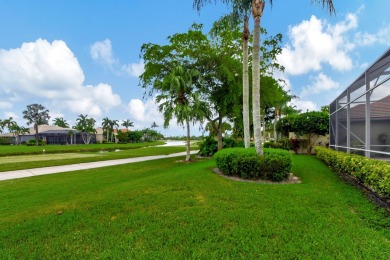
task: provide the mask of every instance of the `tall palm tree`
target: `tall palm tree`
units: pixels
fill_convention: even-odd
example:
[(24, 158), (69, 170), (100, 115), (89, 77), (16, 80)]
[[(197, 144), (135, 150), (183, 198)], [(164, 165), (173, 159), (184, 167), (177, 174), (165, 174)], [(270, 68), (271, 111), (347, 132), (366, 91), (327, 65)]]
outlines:
[(53, 125), (65, 128), (69, 128), (70, 126), (63, 117), (59, 118), (60, 117), (55, 117), (57, 118), (53, 119), (54, 123), (53, 121)]
[(134, 127), (133, 123), (130, 119), (126, 119), (125, 121), (124, 119), (121, 125), (125, 127), (126, 127), (127, 130), (127, 132), (129, 127)]
[(108, 142), (109, 139), (110, 125), (111, 120), (107, 117), (106, 117), (102, 119), (102, 126), (103, 130), (106, 130), (106, 141)]
[(160, 127), (155, 123), (157, 122), (153, 122), (151, 126), (152, 130), (154, 128)]
[[(259, 155), (263, 155), (261, 131), (260, 97), (260, 23), (264, 8), (265, 4), (265, 0), (220, 0), (224, 3), (228, 3), (232, 5), (234, 9), (243, 8), (248, 11), (251, 7), (254, 24), (253, 38), (252, 79), (252, 102), (254, 133), (254, 138), (256, 150)], [(311, 0), (312, 3), (321, 3), (323, 7), (325, 7), (330, 14), (334, 13), (335, 9), (332, 0)], [(211, 0), (194, 0), (193, 4), (195, 9), (200, 10), (203, 5), (207, 2), (211, 2)], [(273, 2), (272, 0), (268, 0), (271, 6)]]
[(0, 134), (3, 133), (4, 125), (3, 126), (3, 122), (0, 118)]
[(16, 124), (16, 123), (13, 119), (13, 117), (9, 117), (9, 118), (2, 121), (2, 126), (3, 128), (7, 128), (10, 133), (11, 131), (12, 126)]
[(80, 114), (78, 118), (76, 120), (77, 125), (76, 123), (75, 129), (81, 131), (82, 138), (84, 143), (87, 144), (89, 144), (92, 137), (92, 134), (96, 133), (95, 124), (96, 123), (95, 119), (91, 118), (88, 118), (88, 117), (87, 113), (86, 115)]
[(111, 135), (111, 142), (115, 142), (114, 135), (114, 126), (117, 129), (119, 126), (118, 122), (120, 121), (118, 120), (110, 120), (110, 124), (108, 125), (110, 125)]
[(163, 112), (164, 120), (164, 127), (169, 127), (169, 121), (175, 116), (179, 124), (185, 125), (187, 131), (186, 152), (186, 161), (191, 161), (190, 150), (190, 121), (202, 120), (202, 111), (206, 111), (206, 104), (200, 100), (198, 92), (194, 91), (194, 79), (198, 76), (199, 72), (194, 70), (188, 70), (180, 66), (174, 68), (168, 76), (163, 80), (161, 88), (161, 93), (156, 98), (156, 102), (160, 103), (159, 108), (160, 112)]

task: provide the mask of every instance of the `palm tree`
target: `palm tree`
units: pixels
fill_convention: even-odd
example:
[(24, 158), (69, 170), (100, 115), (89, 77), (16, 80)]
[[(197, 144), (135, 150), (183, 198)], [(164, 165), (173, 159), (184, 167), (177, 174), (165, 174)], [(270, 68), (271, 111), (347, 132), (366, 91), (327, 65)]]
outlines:
[(0, 118), (0, 134), (3, 133), (4, 125), (3, 126), (3, 122)]
[(38, 146), (38, 126), (42, 124), (48, 124), (48, 120), (50, 119), (49, 112), (45, 107), (40, 104), (32, 104), (27, 106), (27, 109), (23, 111), (23, 118), (27, 120), (28, 120), (27, 125), (33, 124), (34, 125), (35, 133), (35, 138), (36, 146)]
[(119, 120), (110, 120), (110, 124), (109, 122), (111, 133), (111, 142), (115, 142), (114, 135), (114, 127), (116, 127), (116, 130), (119, 126), (119, 123), (118, 125)]
[(77, 125), (76, 123), (75, 129), (79, 130), (81, 133), (83, 141), (85, 144), (89, 144), (93, 133), (96, 133), (96, 129), (94, 127), (96, 122), (95, 119), (91, 118), (90, 117), (89, 119), (87, 114), (85, 115), (80, 114), (78, 118), (76, 119)]
[[(231, 3), (233, 7), (233, 11), (238, 10), (242, 8), (241, 10), (252, 10), (252, 14), (254, 22), (253, 42), (252, 75), (252, 109), (253, 115), (254, 135), (254, 139), (256, 150), (259, 155), (263, 155), (261, 129), (260, 99), (260, 29), (260, 23), (264, 8), (265, 4), (265, 0), (222, 0), (222, 2), (227, 3)], [(334, 13), (335, 9), (332, 0), (312, 0), (311, 3), (321, 3), (323, 7), (327, 7), (326, 8), (330, 14)], [(199, 11), (206, 2), (210, 2), (212, 0), (194, 0), (194, 7)], [(268, 0), (271, 6), (273, 2), (272, 0)]]
[(160, 103), (159, 108), (160, 112), (163, 112), (164, 120), (164, 127), (169, 127), (169, 121), (175, 116), (179, 124), (185, 125), (187, 131), (186, 154), (186, 161), (191, 161), (190, 150), (190, 121), (203, 121), (202, 111), (206, 111), (206, 104), (200, 100), (198, 92), (194, 91), (193, 81), (199, 74), (199, 72), (194, 70), (187, 70), (183, 67), (179, 66), (172, 70), (170, 74), (165, 78), (160, 89), (162, 93), (156, 97), (156, 102)]
[(107, 117), (103, 118), (102, 122), (102, 126), (103, 130), (106, 130), (106, 140), (108, 143), (109, 138), (110, 124), (111, 120)]
[(125, 129), (127, 130), (127, 132), (129, 127), (134, 127), (133, 123), (130, 119), (126, 119), (125, 121), (124, 119), (121, 125), (127, 128)]
[(64, 128), (69, 128), (70, 126), (63, 117), (59, 118), (60, 117), (56, 117), (53, 121), (54, 121), (53, 124), (54, 126), (58, 126)]
[(2, 128), (6, 128), (5, 127), (7, 128), (10, 133), (11, 131), (12, 126), (16, 124), (16, 123), (13, 119), (13, 117), (9, 117), (9, 118), (2, 121)]
[(154, 128), (160, 127), (155, 123), (157, 122), (153, 122), (151, 126), (152, 130)]

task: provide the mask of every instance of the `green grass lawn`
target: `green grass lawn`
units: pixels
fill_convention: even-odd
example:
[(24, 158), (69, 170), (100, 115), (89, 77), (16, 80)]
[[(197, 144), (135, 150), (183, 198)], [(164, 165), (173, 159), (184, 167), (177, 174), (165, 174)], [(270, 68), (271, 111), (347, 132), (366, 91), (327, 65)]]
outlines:
[(0, 157), (0, 172), (16, 170), (29, 169), (43, 167), (63, 165), (98, 161), (119, 159), (139, 157), (153, 155), (165, 155), (185, 151), (185, 147), (172, 147), (169, 146), (165, 147), (145, 147), (126, 150), (122, 150), (115, 152), (90, 152), (68, 153), (44, 154), (29, 155), (9, 156)]
[(114, 143), (110, 144), (92, 144), (84, 145), (86, 144), (72, 145), (54, 145), (38, 146), (16, 145), (0, 145), (0, 156), (20, 155), (35, 154), (44, 154), (54, 153), (79, 152), (93, 152), (105, 150), (106, 151), (114, 150), (118, 149), (122, 150), (133, 149), (143, 147), (159, 145), (160, 144), (164, 144), (164, 142), (157, 142), (135, 143), (122, 144), (118, 144)]
[(279, 185), (239, 182), (226, 179), (213, 173), (214, 160), (206, 159), (188, 164), (179, 162), (174, 158), (95, 169), (5, 181), (0, 182), (0, 259), (15, 258), (75, 258), (80, 259), (103, 258), (168, 259), (220, 259), (224, 258), (286, 259), (302, 258), (309, 259), (390, 259), (390, 214), (378, 209), (357, 190), (343, 182), (313, 156), (293, 156), (293, 172), (301, 178), (302, 184)]

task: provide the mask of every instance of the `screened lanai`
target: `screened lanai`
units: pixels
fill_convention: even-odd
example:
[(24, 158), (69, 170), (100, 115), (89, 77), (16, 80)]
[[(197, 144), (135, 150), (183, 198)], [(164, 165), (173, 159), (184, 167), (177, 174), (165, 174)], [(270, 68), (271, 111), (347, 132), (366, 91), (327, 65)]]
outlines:
[(341, 94), (330, 104), (330, 147), (337, 150), (364, 155), (367, 157), (376, 158), (390, 159), (390, 48)]

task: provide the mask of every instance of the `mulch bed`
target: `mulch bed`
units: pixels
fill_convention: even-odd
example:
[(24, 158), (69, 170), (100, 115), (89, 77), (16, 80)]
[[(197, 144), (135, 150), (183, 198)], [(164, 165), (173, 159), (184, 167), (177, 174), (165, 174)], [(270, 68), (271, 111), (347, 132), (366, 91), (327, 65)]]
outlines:
[(267, 180), (262, 180), (258, 179), (258, 180), (245, 179), (235, 176), (228, 176), (223, 174), (218, 168), (214, 168), (213, 171), (213, 172), (225, 178), (236, 181), (244, 182), (248, 182), (264, 184), (296, 184), (301, 183), (301, 180), (296, 176), (294, 176), (291, 172), (290, 174), (288, 178), (288, 179), (285, 180), (280, 182), (276, 182)]

